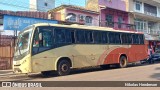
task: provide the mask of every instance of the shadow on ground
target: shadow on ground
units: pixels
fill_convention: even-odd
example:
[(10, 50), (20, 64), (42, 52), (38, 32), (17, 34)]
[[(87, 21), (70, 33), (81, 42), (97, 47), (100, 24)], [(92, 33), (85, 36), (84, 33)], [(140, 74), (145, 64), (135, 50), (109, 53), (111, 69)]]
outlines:
[(154, 70), (158, 70), (159, 73), (155, 73), (149, 77), (159, 80), (160, 80), (160, 67), (158, 67)]
[[(118, 68), (114, 65), (113, 64), (110, 68), (104, 69), (103, 69), (98, 66), (94, 67), (90, 67), (78, 69), (75, 69), (71, 71), (70, 75), (73, 75), (78, 74), (91, 72), (104, 71), (117, 69), (121, 69), (122, 68)], [(18, 79), (16, 77), (13, 77), (14, 80), (14, 78), (18, 80), (15, 81), (21, 81), (30, 80), (34, 80), (35, 78), (35, 80), (39, 78), (42, 79), (51, 78), (58, 77), (57, 73), (54, 71), (49, 75), (45, 76), (43, 76), (43, 75), (39, 73), (40, 74), (32, 74), (27, 76), (26, 74), (25, 76)], [(135, 64), (130, 64), (127, 68), (141, 67), (149, 65), (154, 65), (152, 64), (139, 64), (133, 65)], [(160, 73), (156, 73), (152, 75), (151, 78), (155, 78), (159, 80), (160, 80)], [(155, 69), (160, 71), (160, 67), (157, 68)], [(156, 64), (160, 63), (158, 62), (154, 63)]]

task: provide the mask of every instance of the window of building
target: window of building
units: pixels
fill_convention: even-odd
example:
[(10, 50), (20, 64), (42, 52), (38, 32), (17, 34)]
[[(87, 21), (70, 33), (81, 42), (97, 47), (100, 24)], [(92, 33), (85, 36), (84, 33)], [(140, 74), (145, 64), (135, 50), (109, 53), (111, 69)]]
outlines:
[(114, 27), (114, 19), (113, 15), (108, 14), (107, 16), (106, 14), (106, 26), (110, 27)]
[(70, 14), (67, 14), (67, 20), (72, 22), (76, 22), (76, 14), (72, 13), (68, 13)]
[(118, 19), (118, 28), (122, 28), (123, 19), (122, 16), (119, 16)]
[(148, 15), (155, 16), (157, 16), (157, 8), (158, 7), (154, 6), (144, 3), (144, 13)]
[(146, 23), (147, 25), (146, 21), (139, 19), (135, 19), (134, 23), (136, 26), (136, 30), (139, 32), (146, 32), (147, 28)]
[(135, 10), (137, 11), (141, 11), (142, 7), (142, 2), (136, 1), (135, 2)]
[(44, 5), (47, 6), (48, 6), (48, 3), (45, 2)]
[(85, 18), (86, 24), (92, 24), (92, 19), (94, 19), (90, 16), (86, 16)]

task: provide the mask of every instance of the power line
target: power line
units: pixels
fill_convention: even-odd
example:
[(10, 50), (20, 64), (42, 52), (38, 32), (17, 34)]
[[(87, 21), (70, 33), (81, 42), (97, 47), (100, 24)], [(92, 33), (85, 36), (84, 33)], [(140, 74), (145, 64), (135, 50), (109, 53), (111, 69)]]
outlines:
[[(23, 3), (24, 5), (23, 6), (19, 5), (12, 4), (3, 2), (0, 2), (1, 4), (5, 5), (9, 5), (13, 7), (26, 9), (38, 10), (35, 8), (31, 8), (30, 6), (36, 6), (36, 5), (28, 3), (27, 3), (20, 1), (15, 0), (14, 4), (15, 3)], [(54, 1), (56, 2), (53, 4), (60, 3), (61, 6), (63, 3), (66, 4), (60, 0), (57, 1), (59, 2)], [(50, 9), (50, 8), (43, 6), (38, 5), (38, 7), (45, 8), (46, 9)], [(44, 11), (44, 9), (39, 9), (39, 11)], [(29, 6), (29, 7), (25, 5), (29, 4)], [(75, 3), (77, 4), (77, 2), (74, 2)], [(73, 1), (71, 2), (73, 3)]]

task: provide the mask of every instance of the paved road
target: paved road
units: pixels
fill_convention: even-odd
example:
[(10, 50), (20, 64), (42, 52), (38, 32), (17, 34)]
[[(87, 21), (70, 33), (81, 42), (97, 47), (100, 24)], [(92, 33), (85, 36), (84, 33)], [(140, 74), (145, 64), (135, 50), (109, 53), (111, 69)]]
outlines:
[[(71, 75), (63, 76), (57, 76), (53, 74), (52, 76), (48, 77), (44, 77), (40, 75), (34, 75), (28, 78), (17, 78), (7, 79), (5, 80), (10, 80), (27, 81), (160, 81), (160, 63), (158, 63), (156, 64), (149, 65), (137, 66), (131, 67), (119, 69), (113, 69), (103, 70), (99, 68), (86, 69), (80, 70), (76, 70), (71, 73)], [(95, 90), (99, 89), (97, 90), (108, 89), (106, 88), (86, 88), (83, 87), (79, 88), (68, 88), (68, 90), (78, 89), (81, 90), (83, 89), (86, 90), (90, 89)], [(139, 87), (141, 88), (136, 88), (137, 89), (146, 90), (146, 89), (150, 90), (152, 89), (156, 90), (160, 89), (160, 88), (149, 88)], [(108, 88), (111, 89), (120, 89), (124, 90), (125, 89), (130, 89), (128, 88), (122, 87), (124, 88)], [(67, 90), (66, 89), (66, 88), (60, 88), (61, 89)], [(129, 88), (134, 90), (136, 89), (135, 88)], [(58, 88), (54, 88), (54, 89), (58, 89)], [(46, 88), (45, 88), (46, 90), (48, 89)]]

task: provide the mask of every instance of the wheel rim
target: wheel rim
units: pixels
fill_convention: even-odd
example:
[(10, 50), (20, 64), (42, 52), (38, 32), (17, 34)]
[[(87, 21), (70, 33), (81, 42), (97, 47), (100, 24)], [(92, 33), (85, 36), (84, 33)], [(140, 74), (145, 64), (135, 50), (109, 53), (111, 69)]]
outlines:
[(121, 66), (125, 66), (126, 64), (126, 58), (123, 58), (121, 61)]
[(67, 72), (68, 71), (68, 67), (67, 64), (63, 64), (61, 68), (61, 69), (63, 72)]

